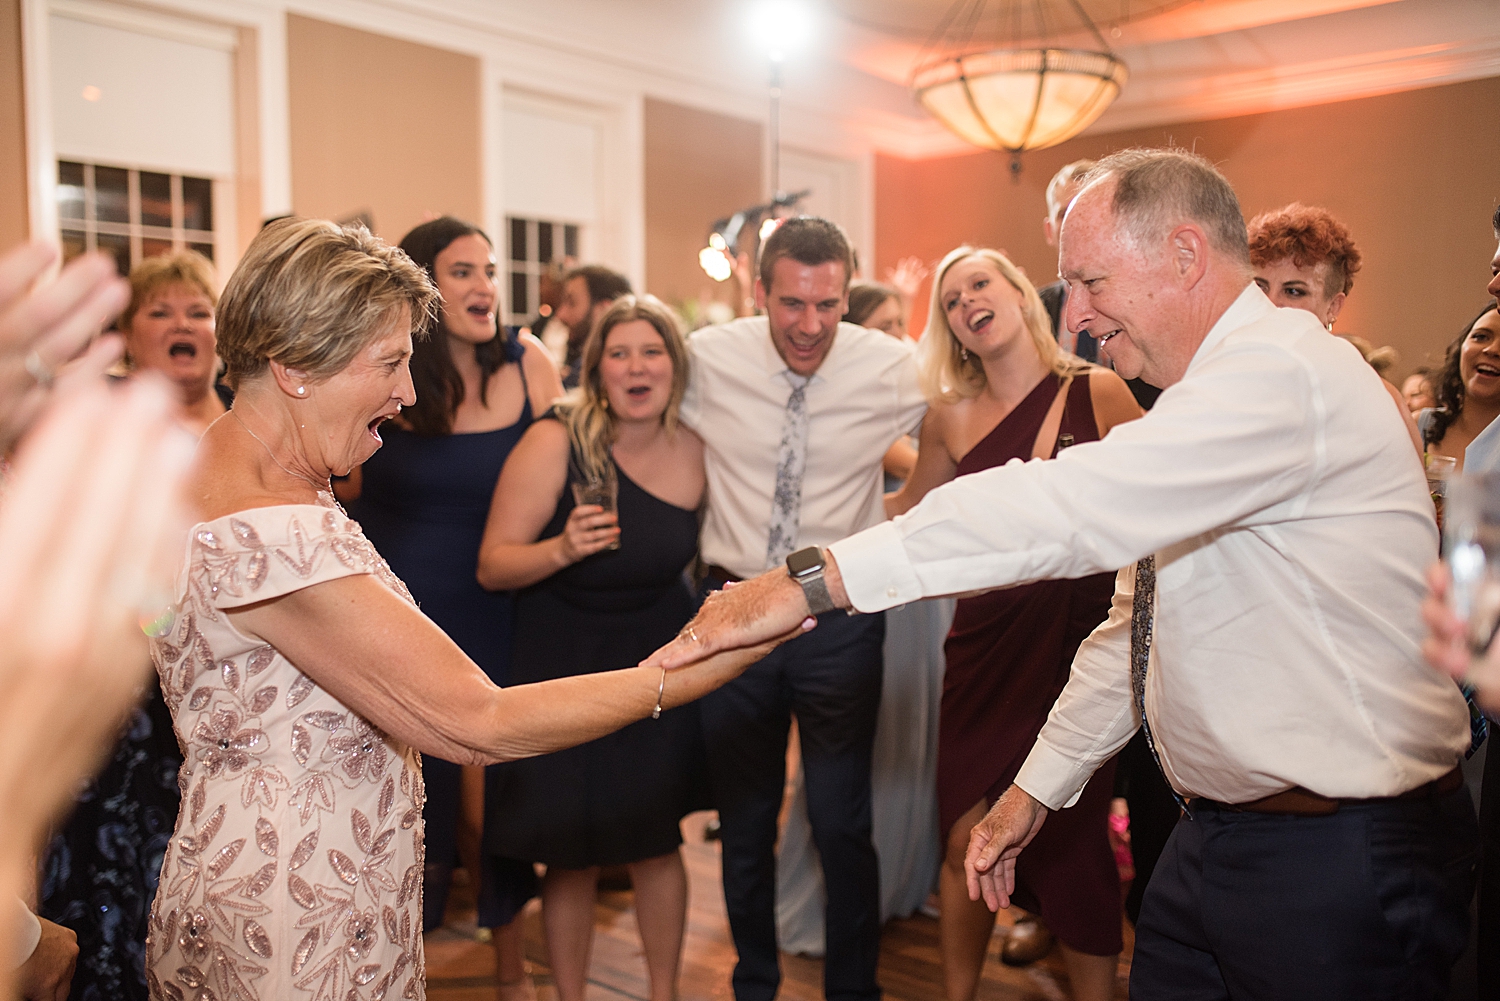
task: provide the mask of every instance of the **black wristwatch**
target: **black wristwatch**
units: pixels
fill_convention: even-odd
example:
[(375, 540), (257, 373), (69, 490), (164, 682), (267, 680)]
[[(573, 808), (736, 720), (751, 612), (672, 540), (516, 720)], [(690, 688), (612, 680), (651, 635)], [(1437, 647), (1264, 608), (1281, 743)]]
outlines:
[(836, 607), (832, 599), (824, 577), (827, 560), (821, 548), (814, 546), (801, 549), (789, 555), (785, 561), (790, 578), (801, 586), (812, 614), (819, 615), (832, 610)]

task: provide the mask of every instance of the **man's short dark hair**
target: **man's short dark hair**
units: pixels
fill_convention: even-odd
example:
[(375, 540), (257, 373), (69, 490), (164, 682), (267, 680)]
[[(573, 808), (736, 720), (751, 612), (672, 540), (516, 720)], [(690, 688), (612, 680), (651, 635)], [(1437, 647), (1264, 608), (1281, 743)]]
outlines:
[(774, 265), (777, 260), (788, 257), (804, 265), (815, 266), (831, 262), (841, 262), (845, 267), (845, 289), (854, 271), (854, 255), (846, 235), (840, 226), (829, 220), (817, 217), (805, 216), (786, 220), (774, 231), (761, 247), (758, 275), (763, 287), (770, 290)]
[(624, 296), (633, 294), (633, 289), (627, 277), (601, 265), (583, 265), (568, 272), (564, 278), (564, 284), (576, 278), (583, 278), (587, 287), (591, 306), (603, 301), (612, 302)]
[(1116, 183), (1112, 206), (1115, 217), (1136, 240), (1147, 243), (1163, 238), (1169, 229), (1186, 220), (1201, 225), (1212, 247), (1249, 265), (1247, 229), (1237, 196), (1226, 178), (1206, 158), (1181, 148), (1136, 148), (1119, 151), (1100, 160), (1088, 175), (1090, 186), (1098, 180), (1113, 178)]

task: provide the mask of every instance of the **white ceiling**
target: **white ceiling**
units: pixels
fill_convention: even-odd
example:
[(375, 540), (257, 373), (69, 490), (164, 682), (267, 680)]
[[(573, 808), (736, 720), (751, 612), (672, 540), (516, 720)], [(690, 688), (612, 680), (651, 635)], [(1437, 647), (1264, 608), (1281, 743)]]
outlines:
[[(1128, 65), (1131, 79), (1119, 100), (1090, 130), (1096, 132), (1261, 112), (1500, 75), (1500, 0), (1082, 0), (1097, 17), (1109, 43)], [(662, 97), (701, 93), (703, 106), (765, 118), (768, 63), (748, 24), (754, 0), (508, 0), (369, 0), (380, 6), (554, 49), (565, 56), (628, 69), (641, 80), (662, 80)], [(950, 8), (950, 0), (804, 0), (816, 19), (810, 43), (790, 56), (784, 70), (783, 140), (810, 148), (882, 151), (915, 158), (973, 150), (926, 116), (905, 85), (930, 33)], [(1042, 0), (1056, 9), (1050, 23), (1076, 24), (1065, 13), (1069, 0)], [(1052, 42), (1094, 46), (1091, 36), (1077, 31)], [(293, 0), (294, 6), (325, 6), (331, 0)], [(1111, 26), (1111, 11), (1125, 11), (1131, 18)]]

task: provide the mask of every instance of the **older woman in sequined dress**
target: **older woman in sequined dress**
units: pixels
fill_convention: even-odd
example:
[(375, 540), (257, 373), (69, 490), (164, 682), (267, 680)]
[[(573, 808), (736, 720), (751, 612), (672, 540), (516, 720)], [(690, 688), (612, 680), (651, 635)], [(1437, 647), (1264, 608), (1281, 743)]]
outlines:
[(332, 497), (327, 480), (366, 460), (380, 445), (379, 426), (414, 400), (408, 364), (413, 336), (423, 334), (437, 294), (423, 270), (364, 231), (308, 219), (269, 225), (248, 248), (219, 305), (219, 348), (236, 394), (233, 408), (205, 434), (191, 487), (200, 520), (187, 539), (176, 622), (153, 645), (153, 655), (186, 757), (182, 773), (184, 803), (163, 867), (145, 955), (153, 998), (209, 997), (272, 998), (424, 995), (420, 900), (423, 856), (419, 751), (474, 764), (525, 757), (581, 743), (720, 686), (765, 651), (711, 660), (671, 674), (638, 668), (501, 690), (413, 604), (404, 587)]

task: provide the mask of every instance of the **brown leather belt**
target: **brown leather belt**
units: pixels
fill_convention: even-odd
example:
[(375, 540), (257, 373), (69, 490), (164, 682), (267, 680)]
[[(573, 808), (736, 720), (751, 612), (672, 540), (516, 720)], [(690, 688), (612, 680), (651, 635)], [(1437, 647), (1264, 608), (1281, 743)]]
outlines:
[(1336, 813), (1342, 805), (1350, 804), (1425, 799), (1450, 794), (1463, 785), (1463, 777), (1460, 768), (1455, 766), (1452, 771), (1437, 779), (1394, 796), (1362, 799), (1350, 798), (1329, 798), (1299, 786), (1243, 804), (1229, 804), (1199, 799), (1194, 802), (1212, 803), (1222, 809), (1230, 811), (1301, 816), (1326, 816)]
[(721, 584), (729, 582), (739, 583), (743, 578), (731, 573), (722, 567), (717, 565), (707, 565), (705, 568), (705, 579), (717, 581)]

